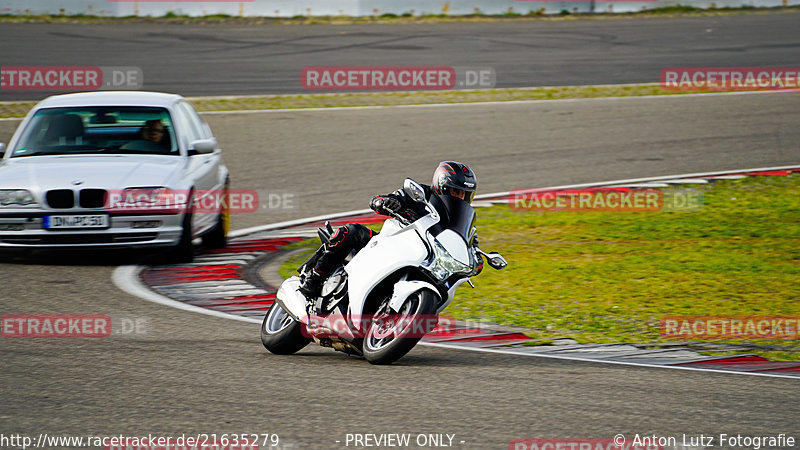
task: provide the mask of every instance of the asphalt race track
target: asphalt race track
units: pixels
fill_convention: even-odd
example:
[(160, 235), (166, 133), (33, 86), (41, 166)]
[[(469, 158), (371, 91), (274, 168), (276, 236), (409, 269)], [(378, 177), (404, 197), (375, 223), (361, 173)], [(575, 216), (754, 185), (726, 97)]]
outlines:
[[(511, 439), (529, 437), (609, 437), (616, 433), (653, 433), (668, 435), (732, 432), (773, 433), (794, 431), (800, 407), (790, 393), (796, 391), (795, 380), (611, 366), (418, 347), (395, 366), (379, 367), (313, 346), (293, 357), (269, 356), (260, 345), (257, 326), (173, 310), (124, 294), (110, 284), (114, 264), (135, 262), (140, 254), (39, 255), (36, 259), (1, 266), (3, 313), (93, 313), (147, 320), (147, 334), (92, 340), (1, 340), (2, 366), (0, 429), (5, 432), (65, 434), (206, 433), (276, 433), (299, 448), (338, 448), (346, 433), (456, 433), (460, 448), (504, 448)], [(408, 173), (424, 179), (435, 162), (454, 155), (472, 164), (479, 175), (483, 192), (595, 180), (786, 164), (797, 161), (799, 131), (792, 125), (800, 100), (800, 93), (667, 98), (315, 112), (286, 112), (207, 116), (223, 143), (237, 189), (287, 189), (297, 193), (300, 207), (292, 211), (235, 216), (234, 228), (314, 214), (361, 208), (371, 193), (391, 190)], [(4, 140), (14, 124), (2, 122)]]
[[(517, 189), (652, 176), (796, 164), (799, 154), (796, 122), (800, 93), (760, 93), (747, 94), (565, 101), (312, 111), (279, 111), (244, 114), (209, 114), (205, 116), (221, 142), (226, 163), (231, 170), (233, 189), (254, 189), (262, 193), (289, 193), (295, 200), (290, 209), (280, 208), (233, 216), (233, 229), (367, 207), (368, 201), (375, 193), (395, 190), (407, 175), (427, 183), (437, 162), (450, 158), (468, 161), (479, 177), (480, 192), (487, 193)], [(8, 141), (17, 121), (0, 121), (0, 143)]]
[[(495, 68), (498, 87), (570, 85), (658, 82), (660, 70), (669, 67), (788, 67), (800, 59), (800, 35), (797, 31), (797, 13), (761, 15), (576, 21), (369, 26), (193, 26), (126, 24), (100, 25), (38, 24), (3, 24), (0, 28), (0, 41), (8, 43), (0, 48), (0, 60), (4, 66), (138, 66), (144, 71), (145, 89), (195, 95), (294, 93), (301, 91), (300, 72), (306, 66), (441, 66)], [(45, 93), (1, 92), (0, 100), (43, 98)]]
[[(118, 252), (77, 252), (65, 254), (42, 253), (0, 265), (0, 314), (103, 314), (146, 322), (141, 333), (98, 339), (0, 339), (0, 434), (171, 436), (202, 433), (278, 433), (285, 448), (343, 448), (347, 433), (455, 433), (454, 448), (505, 448), (516, 438), (610, 438), (617, 433), (664, 436), (737, 434), (754, 435), (788, 433), (798, 437), (797, 380), (608, 365), (418, 347), (394, 365), (382, 368), (312, 345), (295, 356), (271, 356), (261, 346), (256, 325), (180, 311), (141, 300), (115, 288), (110, 279), (116, 265), (140, 262), (143, 254)], [(798, 164), (800, 131), (797, 126), (800, 93), (778, 93), (318, 111), (281, 111), (247, 114), (207, 114), (207, 118), (223, 146), (235, 188), (292, 193), (295, 207), (234, 216), (233, 229), (365, 207), (370, 195), (395, 189), (406, 175), (427, 182), (434, 164), (450, 157), (469, 163), (478, 174), (481, 192), (638, 177)], [(755, 32), (745, 40), (767, 59), (772, 51), (766, 41), (781, 39)], [(724, 49), (711, 53), (721, 61), (739, 61), (740, 65), (769, 65)], [(788, 65), (797, 47), (783, 47), (773, 53), (775, 65)], [(139, 47), (163, 68), (171, 62), (154, 46)], [(133, 46), (120, 49), (116, 60), (109, 54), (101, 65), (123, 65)], [(181, 93), (225, 93), (224, 89), (201, 83)], [(752, 16), (753, 23), (780, 30), (776, 16)], [(17, 122), (0, 120), (0, 142), (7, 142)], [(178, 71), (164, 70), (165, 84), (147, 87), (167, 89), (178, 81)], [(4, 23), (0, 35), (15, 31), (35, 36), (39, 26), (14, 28)], [(72, 29), (90, 35), (112, 32), (101, 26)], [(26, 60), (20, 52), (15, 63), (44, 64), (46, 58)], [(744, 20), (739, 18), (681, 19), (676, 29), (693, 20)], [(191, 54), (194, 60), (209, 56), (201, 45)], [(613, 81), (650, 81), (611, 74)], [(299, 29), (285, 27), (286, 35), (300, 35)], [(333, 28), (319, 27), (312, 30), (328, 34)], [(192, 34), (189, 27), (169, 31)], [(603, 22), (590, 22), (589, 27), (609, 26)], [(222, 58), (242, 58), (234, 52)]]

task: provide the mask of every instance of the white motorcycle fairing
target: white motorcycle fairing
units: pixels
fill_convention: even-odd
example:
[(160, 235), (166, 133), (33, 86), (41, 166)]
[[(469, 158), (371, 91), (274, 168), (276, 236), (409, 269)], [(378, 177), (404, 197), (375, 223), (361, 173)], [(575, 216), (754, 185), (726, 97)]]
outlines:
[(293, 276), (284, 281), (281, 285), (276, 295), (276, 300), (286, 312), (299, 322), (304, 324), (308, 323), (308, 314), (306, 308), (307, 301), (304, 295), (298, 289), (301, 283), (298, 276)]
[(464, 239), (455, 232), (451, 230), (445, 230), (436, 237), (436, 238), (443, 247), (457, 260), (463, 264), (469, 265), (471, 262), (468, 248)]
[(408, 281), (405, 280), (395, 283), (393, 293), (389, 303), (390, 308), (395, 312), (399, 312), (408, 297), (412, 294), (423, 289), (428, 289), (439, 295), (436, 287), (430, 283), (423, 281), (414, 280)]
[[(344, 267), (348, 275), (348, 290), (349, 300), (348, 313), (352, 316), (358, 316), (362, 314), (366, 298), (375, 287), (388, 276), (396, 272), (403, 267), (417, 267), (429, 257), (429, 251), (418, 231), (424, 218), (417, 222), (417, 226), (409, 226), (404, 228), (394, 219), (387, 219), (380, 233), (372, 238), (364, 249), (358, 252), (354, 258)], [(355, 321), (355, 326), (360, 327), (360, 321)]]
[(455, 292), (460, 285), (466, 282), (469, 282), (469, 278), (463, 278), (458, 280), (449, 288), (448, 293), (448, 297), (444, 303), (438, 308), (437, 313), (441, 313), (451, 303), (455, 296)]

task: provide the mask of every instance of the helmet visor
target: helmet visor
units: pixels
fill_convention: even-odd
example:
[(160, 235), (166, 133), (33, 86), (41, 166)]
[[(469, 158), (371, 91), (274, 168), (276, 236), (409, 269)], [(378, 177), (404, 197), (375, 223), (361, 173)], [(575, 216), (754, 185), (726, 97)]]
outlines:
[(462, 200), (466, 201), (467, 203), (471, 203), (474, 196), (476, 192), (469, 192), (465, 190), (452, 187), (447, 187), (447, 193), (452, 197)]

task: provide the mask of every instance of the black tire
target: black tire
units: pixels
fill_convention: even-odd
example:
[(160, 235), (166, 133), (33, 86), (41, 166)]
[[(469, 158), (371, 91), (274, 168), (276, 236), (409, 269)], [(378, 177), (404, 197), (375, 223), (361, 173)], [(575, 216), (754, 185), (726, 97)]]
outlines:
[(380, 365), (391, 364), (405, 355), (416, 345), (424, 333), (429, 332), (436, 325), (430, 323), (429, 319), (436, 315), (437, 295), (428, 289), (422, 289), (408, 297), (404, 306), (411, 304), (409, 311), (404, 311), (401, 317), (412, 321), (412, 330), (406, 329), (401, 331), (397, 337), (380, 339), (375, 336), (381, 326), (375, 319), (369, 325), (362, 343), (363, 356), (372, 364)]
[(212, 230), (202, 236), (202, 240), (205, 247), (212, 249), (224, 248), (227, 244), (227, 236), (230, 226), (230, 212), (228, 206), (227, 198), (230, 182), (227, 178), (223, 190), (223, 207), (218, 215), (216, 224)]
[(192, 212), (191, 212), (193, 201), (193, 194), (189, 194), (189, 206), (183, 216), (181, 237), (177, 245), (170, 250), (167, 257), (167, 261), (170, 263), (189, 263), (193, 261), (194, 255), (194, 251), (192, 231)]
[(280, 306), (279, 302), (275, 301), (266, 314), (261, 327), (261, 341), (265, 348), (274, 354), (287, 355), (295, 353), (303, 348), (311, 342), (311, 339), (303, 336), (300, 323), (296, 321)]

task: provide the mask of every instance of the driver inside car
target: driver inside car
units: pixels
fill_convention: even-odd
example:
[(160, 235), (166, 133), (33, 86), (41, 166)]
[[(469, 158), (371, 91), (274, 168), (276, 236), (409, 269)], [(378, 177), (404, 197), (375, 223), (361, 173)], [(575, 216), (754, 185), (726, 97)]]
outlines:
[(137, 135), (139, 140), (132, 141), (122, 146), (121, 149), (136, 150), (148, 150), (161, 151), (168, 150), (171, 145), (166, 134), (166, 129), (161, 120), (157, 119), (147, 120)]
[[(353, 250), (358, 251), (365, 247), (375, 232), (361, 224), (351, 223), (335, 229), (320, 255), (298, 289), (308, 299), (312, 301), (319, 296), (324, 281), (337, 266), (341, 264)], [(465, 164), (452, 161), (440, 162), (434, 173), (431, 186), (422, 185), (426, 198), (432, 201), (441, 217), (448, 217), (447, 209), (444, 205), (453, 200), (459, 200), (471, 204), (477, 188), (475, 173)], [(416, 201), (408, 196), (402, 188), (390, 194), (374, 197), (370, 203), (370, 208), (378, 213), (390, 216), (395, 215), (413, 221), (427, 214), (424, 204)], [(472, 246), (478, 246), (477, 233), (472, 240)]]

